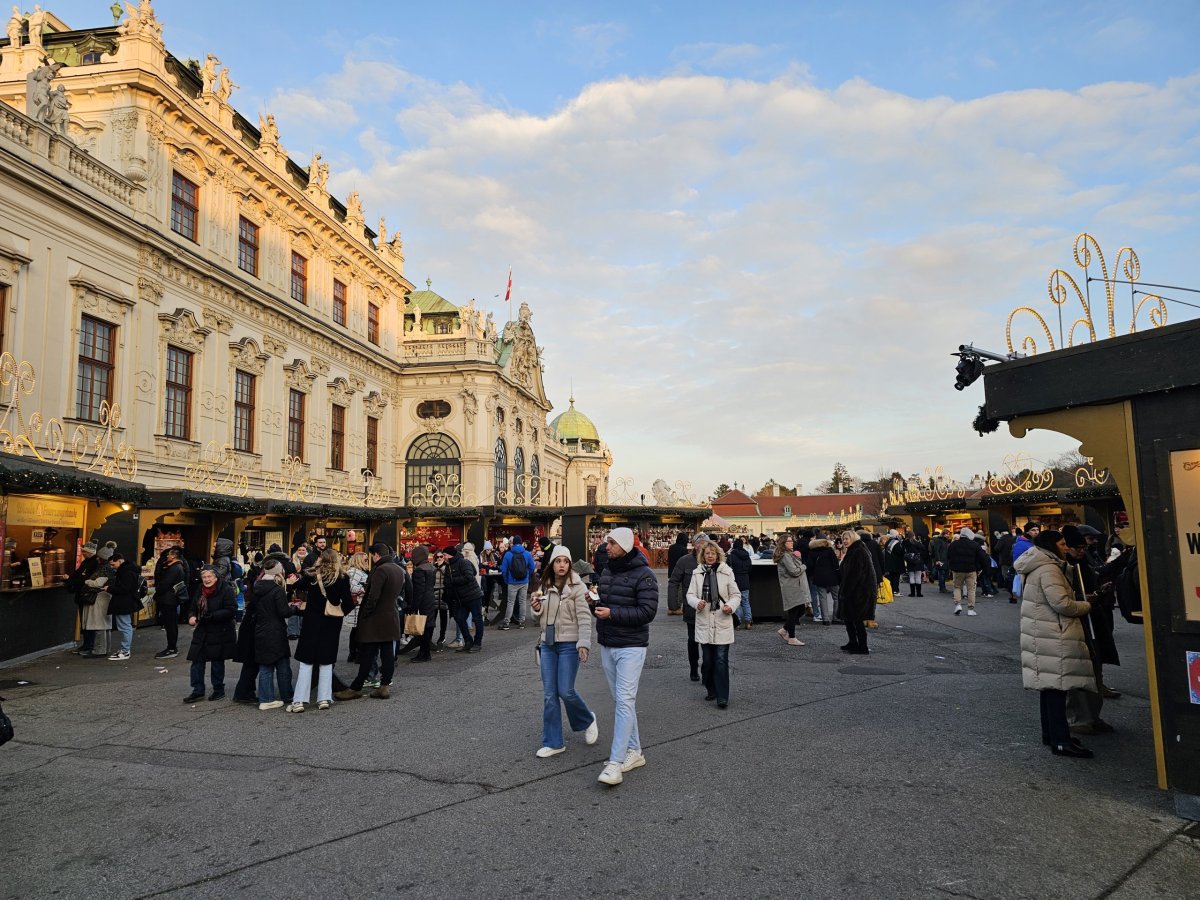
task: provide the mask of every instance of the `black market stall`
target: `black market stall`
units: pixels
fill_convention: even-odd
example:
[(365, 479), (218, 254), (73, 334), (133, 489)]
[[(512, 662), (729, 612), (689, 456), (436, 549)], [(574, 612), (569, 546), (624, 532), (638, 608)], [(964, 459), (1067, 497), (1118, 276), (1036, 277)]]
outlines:
[(702, 523), (712, 512), (709, 507), (628, 505), (624, 506), (594, 506), (572, 507), (562, 511), (562, 540), (577, 558), (591, 558), (606, 533), (617, 527), (628, 527), (637, 534), (650, 554), (650, 565), (656, 568), (666, 568), (667, 552), (679, 532), (695, 534)]

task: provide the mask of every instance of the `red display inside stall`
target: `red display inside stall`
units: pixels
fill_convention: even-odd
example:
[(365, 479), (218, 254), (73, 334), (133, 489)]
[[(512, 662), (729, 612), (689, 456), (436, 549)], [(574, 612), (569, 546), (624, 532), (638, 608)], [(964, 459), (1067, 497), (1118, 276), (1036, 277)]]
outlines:
[(400, 542), (404, 545), (428, 544), (434, 547), (439, 548), (458, 543), (462, 540), (462, 533), (461, 526), (419, 526), (415, 528), (402, 530), (399, 536)]
[(526, 546), (530, 546), (546, 533), (545, 526), (540, 524), (524, 525), (494, 525), (489, 526), (488, 533), (488, 539), (495, 545), (501, 539), (510, 539), (515, 536), (519, 535)]

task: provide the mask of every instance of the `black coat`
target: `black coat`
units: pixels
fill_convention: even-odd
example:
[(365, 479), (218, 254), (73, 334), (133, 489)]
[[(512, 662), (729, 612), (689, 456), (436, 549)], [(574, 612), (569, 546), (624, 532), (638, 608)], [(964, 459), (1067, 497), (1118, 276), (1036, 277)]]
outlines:
[(437, 600), (435, 594), (436, 573), (433, 564), (427, 560), (415, 568), (412, 574), (413, 591), (411, 604), (408, 611), (428, 616), (434, 615), (437, 608)]
[(345, 612), (352, 610), (354, 605), (351, 597), (349, 577), (345, 574), (325, 587), (324, 597), (313, 575), (305, 575), (297, 585), (298, 590), (307, 591), (307, 601), (294, 656), (297, 661), (316, 666), (334, 664), (337, 660), (343, 617), (325, 615), (326, 600), (339, 607)]
[(967, 573), (982, 571), (988, 564), (988, 558), (981, 546), (971, 539), (960, 537), (951, 541), (947, 555), (947, 565), (951, 572)]
[(600, 578), (598, 606), (608, 607), (611, 612), (609, 619), (596, 619), (598, 643), (609, 648), (648, 647), (649, 625), (656, 615), (659, 597), (657, 578), (642, 555), (634, 549), (615, 559), (609, 559), (606, 568)]
[(215, 592), (208, 602), (204, 614), (199, 614), (199, 595), (193, 599), (193, 609), (197, 615), (197, 622), (187, 656), (190, 661), (207, 661), (232, 659), (237, 641), (235, 622), (237, 604), (232, 583), (219, 581)]
[(884, 549), (884, 570), (888, 575), (901, 574), (905, 571), (905, 541), (899, 538), (889, 539), (887, 546)]
[(739, 590), (749, 590), (752, 565), (750, 554), (742, 547), (735, 546), (729, 553), (727, 557), (727, 563), (733, 572), (737, 586)]
[(884, 558), (884, 552), (882, 548), (874, 537), (869, 537), (861, 540), (866, 544), (866, 548), (874, 566), (874, 576), (878, 585), (885, 577)]
[(828, 539), (813, 539), (809, 545), (809, 561), (808, 574), (814, 585), (828, 589), (840, 586), (840, 565), (836, 552)]
[(482, 598), (482, 592), (477, 579), (475, 566), (463, 556), (455, 554), (450, 561), (447, 567), (447, 574), (450, 584), (450, 592), (448, 600), (456, 604), (469, 604), (475, 600)]
[(878, 596), (879, 581), (874, 570), (869, 548), (865, 540), (861, 539), (850, 545), (841, 563), (841, 579), (839, 597), (839, 608), (842, 618), (847, 621), (861, 621), (866, 619), (870, 609), (870, 605)]
[(592, 562), (593, 568), (597, 577), (601, 576), (604, 570), (607, 566), (609, 560), (606, 542), (602, 541), (598, 545), (594, 554)]
[(671, 545), (668, 551), (667, 566), (668, 573), (672, 572), (680, 559), (689, 553), (689, 546), (687, 536), (681, 533), (677, 538), (676, 542)]
[[(287, 618), (293, 614), (287, 600), (287, 594), (284, 588), (272, 579), (264, 578), (254, 584), (251, 590), (254, 606), (254, 656), (259, 665), (271, 665), (283, 658), (291, 658), (286, 623)], [(313, 597), (309, 599), (309, 605), (324, 606), (318, 596), (314, 605)]]
[(66, 587), (75, 594), (76, 605), (82, 606), (89, 605), (84, 601), (90, 598), (94, 598), (96, 591), (86, 586), (83, 582), (93, 579), (102, 562), (96, 555), (84, 559), (80, 566), (66, 579)]
[(171, 565), (164, 565), (160, 574), (156, 572), (154, 598), (158, 608), (177, 606), (186, 596), (186, 591), (181, 597), (175, 590), (175, 584), (183, 584), (186, 590), (188, 575), (186, 564), (181, 560)]
[(374, 565), (368, 578), (366, 595), (360, 607), (356, 637), (361, 644), (400, 640), (402, 631), (397, 604), (405, 591), (407, 573), (387, 555)]
[(684, 622), (695, 622), (695, 609), (686, 600), (686, 593), (690, 587), (693, 574), (698, 565), (696, 556), (691, 551), (682, 557), (670, 570), (668, 589), (672, 596), (678, 595), (682, 606)]
[(134, 559), (125, 559), (105, 587), (110, 594), (109, 615), (127, 615), (135, 613), (142, 609), (141, 599), (136, 595), (141, 572), (140, 567)]

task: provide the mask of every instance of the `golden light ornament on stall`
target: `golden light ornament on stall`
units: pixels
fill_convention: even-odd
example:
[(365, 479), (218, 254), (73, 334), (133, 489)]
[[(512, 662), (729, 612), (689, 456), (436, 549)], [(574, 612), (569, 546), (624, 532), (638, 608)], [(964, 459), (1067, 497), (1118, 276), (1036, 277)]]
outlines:
[[(1066, 270), (1058, 268), (1051, 272), (1047, 286), (1050, 299), (1057, 312), (1059, 331), (1059, 345), (1069, 347), (1074, 345), (1077, 330), (1081, 325), (1086, 331), (1088, 342), (1099, 340), (1090, 300), (1090, 267), (1094, 256), (1100, 270), (1100, 282), (1105, 287), (1107, 338), (1117, 337), (1116, 285), (1109, 275), (1109, 270), (1098, 242), (1091, 234), (1085, 232), (1076, 236), (1073, 252), (1075, 264), (1084, 271), (1084, 290)], [(1131, 283), (1131, 316), (1127, 333), (1136, 333), (1138, 319), (1144, 307), (1149, 304), (1148, 318), (1152, 328), (1167, 325), (1167, 307), (1162, 297), (1144, 293), (1139, 301)], [(1050, 352), (1057, 349), (1052, 330), (1044, 317), (1032, 307), (1020, 306), (1010, 312), (1006, 325), (1006, 342), (1010, 353), (1015, 351), (1012, 333), (1014, 319), (1020, 312), (1031, 316), (1043, 332)], [(1140, 261), (1132, 247), (1122, 246), (1118, 252), (1113, 269), (1114, 277), (1119, 271), (1127, 282), (1137, 282), (1140, 278)], [(1063, 310), (1073, 292), (1083, 309), (1083, 316), (1074, 320), (1064, 331)], [(1029, 334), (1020, 340), (1020, 352), (1034, 356), (1038, 351), (1037, 339)]]
[(184, 478), (189, 489), (208, 493), (223, 494), (238, 497), (246, 497), (249, 493), (249, 480), (246, 474), (236, 472), (236, 456), (230, 444), (221, 446), (211, 440), (200, 453), (197, 460), (188, 463), (185, 469)]
[(1087, 457), (1085, 466), (1077, 467), (1074, 473), (1074, 479), (1077, 487), (1083, 488), (1089, 485), (1099, 486), (1109, 482), (1110, 470), (1106, 468), (1097, 469), (1092, 458)]
[(1037, 470), (1031, 468), (1032, 458), (1023, 453), (1005, 455), (1002, 464), (1005, 470), (1001, 473), (988, 478), (988, 490), (995, 495), (1006, 495), (1046, 490), (1053, 485), (1054, 473), (1048, 467)]

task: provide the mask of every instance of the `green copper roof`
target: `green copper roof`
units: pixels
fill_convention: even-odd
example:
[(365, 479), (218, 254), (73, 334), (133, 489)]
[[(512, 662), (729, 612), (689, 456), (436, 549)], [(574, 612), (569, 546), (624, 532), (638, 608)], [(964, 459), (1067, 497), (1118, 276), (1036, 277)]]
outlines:
[(575, 409), (574, 400), (572, 396), (569, 409), (555, 418), (550, 424), (558, 440), (600, 441), (599, 435), (595, 425), (587, 416)]
[(431, 280), (426, 280), (427, 289), (423, 291), (414, 291), (408, 295), (409, 311), (415, 307), (421, 310), (422, 315), (428, 314), (451, 313), (458, 314), (459, 308), (431, 290)]

